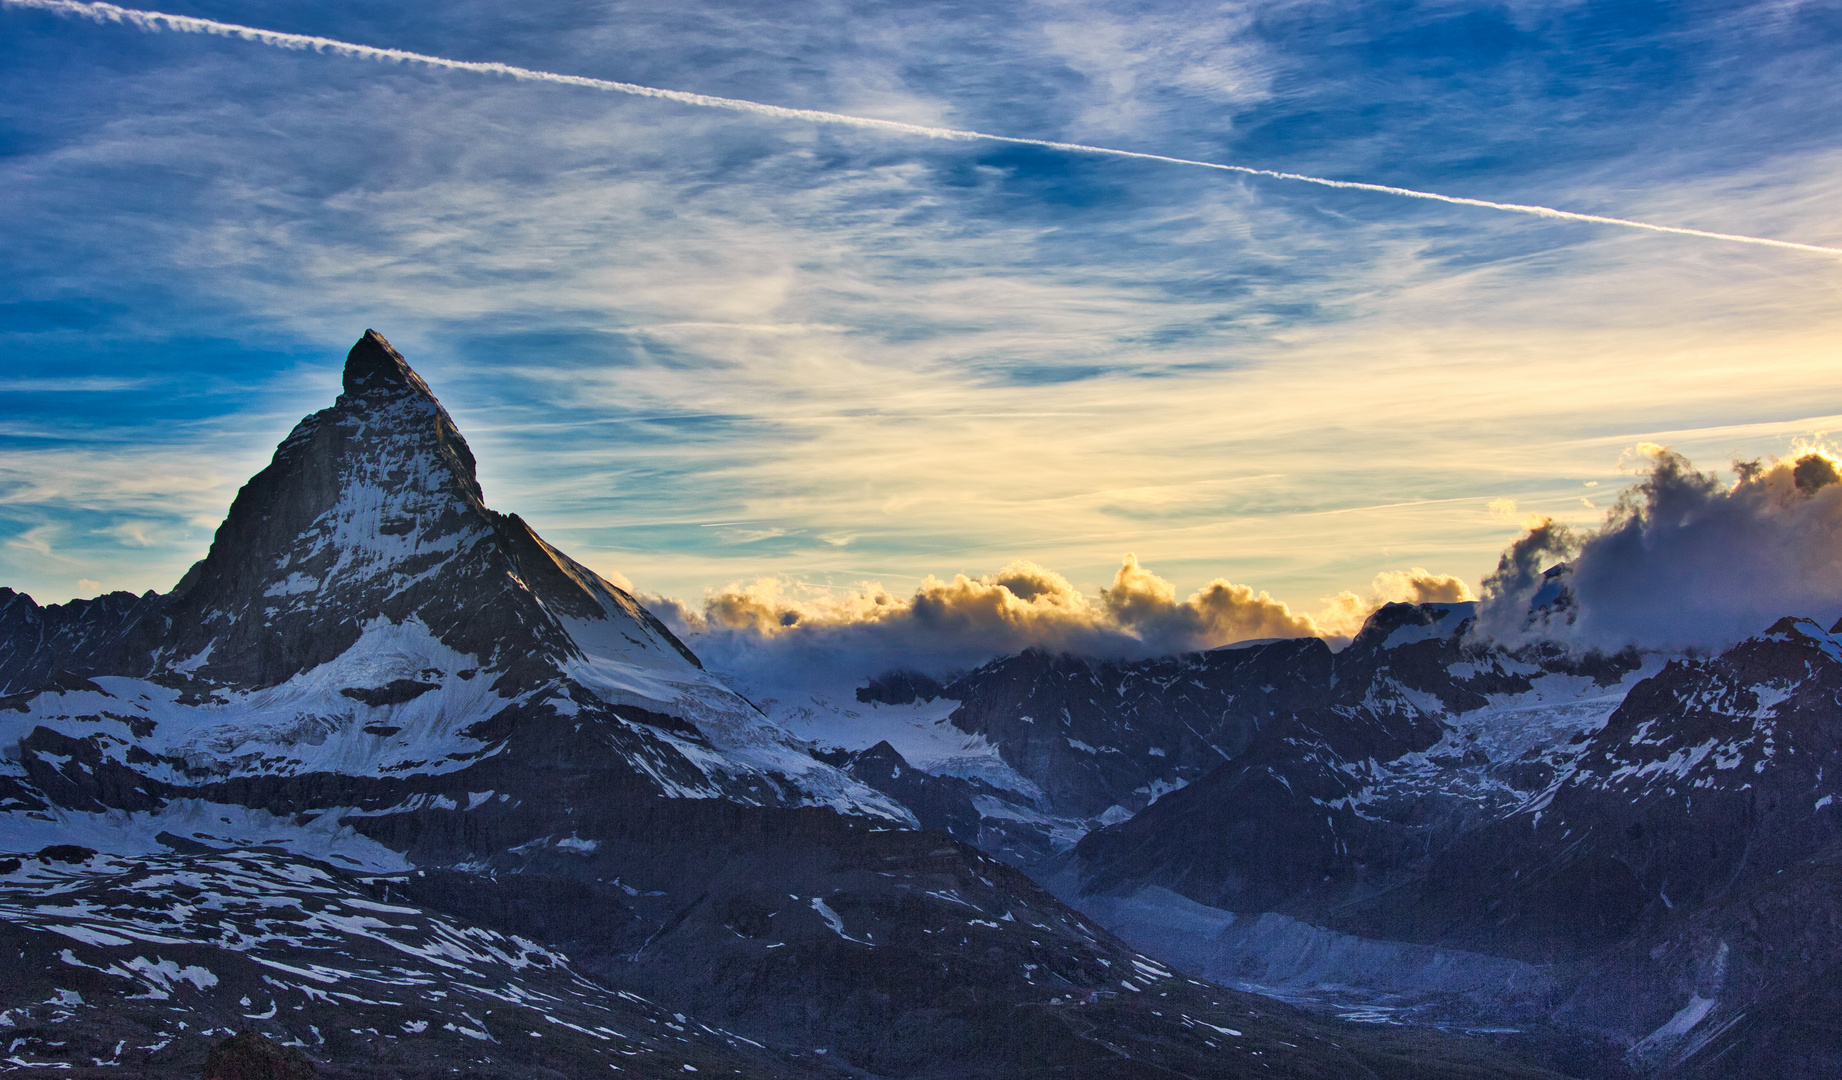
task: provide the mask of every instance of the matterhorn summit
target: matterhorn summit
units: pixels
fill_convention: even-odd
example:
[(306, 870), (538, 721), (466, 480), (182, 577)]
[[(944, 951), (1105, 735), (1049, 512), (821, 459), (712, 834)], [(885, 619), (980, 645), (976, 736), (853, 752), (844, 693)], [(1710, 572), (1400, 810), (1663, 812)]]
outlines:
[[(236, 498), (208, 553), (167, 596), (109, 597), (40, 609), (25, 597), (9, 596), (0, 618), (57, 641), (56, 678), (39, 664), (15, 663), (13, 709), (0, 713), (5, 738), (24, 749), (6, 765), (17, 808), (40, 815), (46, 835), (78, 826), (71, 816), (131, 813), (150, 851), (160, 833), (211, 844), (248, 839), (239, 828), (207, 829), (201, 838), (165, 819), (222, 800), (236, 809), (214, 815), (220, 828), (260, 816), (262, 841), (313, 852), (332, 819), (376, 834), (405, 811), (472, 813), (470, 828), (514, 810), (528, 842), (596, 842), (578, 834), (577, 814), (628, 796), (716, 797), (757, 806), (823, 805), (884, 822), (910, 824), (913, 817), (893, 801), (819, 761), (700, 667), (699, 660), (633, 597), (549, 545), (517, 517), (484, 505), (471, 450), (427, 385), (381, 335), (369, 330), (350, 351), (338, 401), (301, 421)], [(400, 862), (402, 844), (388, 839), (372, 854), (384, 867)], [(517, 782), (539, 771), (545, 783)]]
[(451, 419), (423, 382), (381, 335), (369, 330), (347, 357), (343, 393), (333, 407), (304, 419), (277, 450), (274, 461), (239, 493), (207, 556), (175, 590), (153, 659), (152, 673), (182, 673), (210, 683), (251, 689), (274, 686), (350, 652), (372, 636), (403, 637), (405, 626), (417, 626), (444, 647), (471, 659), (507, 686), (539, 681), (588, 651), (571, 637), (571, 629), (613, 648), (623, 662), (663, 673), (698, 668), (696, 658), (630, 596), (541, 541), (518, 517), (502, 515), (484, 506), (471, 452)]

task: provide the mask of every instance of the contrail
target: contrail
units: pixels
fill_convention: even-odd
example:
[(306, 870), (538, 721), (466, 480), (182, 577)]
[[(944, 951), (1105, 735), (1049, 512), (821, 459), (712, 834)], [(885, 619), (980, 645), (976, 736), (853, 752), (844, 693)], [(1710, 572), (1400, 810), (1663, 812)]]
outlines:
[(1190, 166), (1349, 190), (1358, 190), (1563, 220), (1840, 256), (1842, 249), (1774, 239), (1664, 225), (1525, 204), (1504, 203), (1370, 183), (1339, 180), (1285, 172), (1092, 145), (1017, 137), (797, 108), (529, 69), (496, 62), (463, 61), (315, 36), (280, 32), (205, 19), (76, 0), (0, 0), (1, 5), (131, 25), (149, 32), (167, 31), (233, 37), (274, 47), (328, 53), (362, 59), (412, 64), (594, 89), (775, 118), (845, 125), (936, 139), (994, 142), (1046, 148), (1068, 152)]

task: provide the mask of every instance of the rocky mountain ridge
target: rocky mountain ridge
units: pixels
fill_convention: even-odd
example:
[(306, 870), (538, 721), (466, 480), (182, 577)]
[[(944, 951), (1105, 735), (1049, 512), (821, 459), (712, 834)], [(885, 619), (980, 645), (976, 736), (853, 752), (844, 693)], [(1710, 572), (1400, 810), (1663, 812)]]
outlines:
[(1373, 666), (1399, 675), (1396, 720), (1422, 708), (1439, 736), (1378, 746), (1376, 720), (1348, 710), (1301, 711), (1258, 733), (1240, 755), (1125, 821), (1090, 833), (1058, 864), (1040, 870), (1057, 891), (1142, 948), (1192, 974), (1338, 1006), (1441, 1023), (1559, 1029), (1621, 1049), (1622, 1067), (1655, 1076), (1831, 1075), (1842, 1062), (1842, 1042), (1818, 1015), (1842, 981), (1842, 896), (1822, 875), (1842, 850), (1834, 787), (1842, 726), (1842, 641), (1816, 623), (1790, 618), (1712, 657), (1599, 658), (1571, 675), (1540, 658), (1477, 700), (1435, 693), (1438, 666), (1455, 674), (1455, 691), (1481, 671), (1459, 636), (1430, 635), (1412, 646), (1420, 656)]
[[(1317, 745), (1317, 760), (1369, 768), (1387, 762), (1411, 763), (1430, 778), (1446, 760), (1479, 762), (1486, 726), (1498, 741), (1511, 737), (1483, 719), (1522, 709), (1550, 717), (1524, 731), (1517, 758), (1551, 735), (1563, 742), (1609, 711), (1608, 696), (1626, 691), (1646, 661), (1636, 653), (1577, 656), (1555, 649), (1507, 650), (1473, 636), (1476, 604), (1386, 605), (1371, 616), (1354, 640), (1338, 653), (1316, 638), (1247, 642), (1199, 653), (1132, 661), (1095, 659), (1033, 650), (992, 661), (943, 685), (910, 672), (891, 672), (867, 682), (847, 714), (864, 740), (879, 731), (926, 725), (937, 742), (960, 738), (986, 751), (1000, 768), (973, 772), (931, 753), (912, 764), (892, 745), (879, 750), (874, 773), (840, 750), (825, 756), (912, 808), (928, 780), (966, 779), (973, 786), (938, 783), (924, 797), (939, 806), (952, 799), (953, 813), (933, 818), (958, 830), (954, 834), (1028, 868), (1055, 857), (1098, 828), (1114, 825), (1225, 766), (1305, 740)], [(1518, 802), (1544, 766), (1532, 759), (1520, 763), (1515, 783), (1469, 768), (1451, 778), (1497, 809)], [(1333, 763), (1316, 796), (1333, 801), (1361, 788), (1356, 778)], [(1251, 795), (1241, 812), (1264, 813), (1265, 798)], [(910, 778), (890, 786), (891, 771)]]
[[(1555, 1064), (1593, 1076), (1833, 1075), (1842, 1065), (1842, 1042), (1821, 1012), (1842, 995), (1842, 898), (1824, 875), (1842, 859), (1833, 755), (1842, 735), (1841, 630), (1791, 618), (1712, 656), (1575, 655), (1557, 646), (1503, 647), (1476, 633), (1472, 605), (1384, 606), (1339, 654), (1314, 641), (1253, 643), (1216, 652), (1125, 662), (1025, 652), (942, 684), (896, 672), (866, 682), (855, 713), (867, 733), (902, 716), (988, 748), (1016, 781), (983, 792), (911, 764), (888, 742), (838, 758), (856, 776), (1031, 872), (1084, 912), (1175, 969), (1346, 1016), (1444, 1027), (1521, 1029)], [(1565, 611), (1564, 566), (1546, 575), (1543, 612)]]
[[(328, 777), (338, 777), (342, 804), (376, 815), (413, 797), (454, 800), (437, 778), (501, 758), (536, 765), (570, 742), (573, 770), (593, 770), (600, 787), (788, 806), (823, 804), (896, 823), (912, 821), (902, 807), (819, 761), (767, 723), (750, 704), (703, 671), (695, 656), (631, 596), (543, 542), (516, 516), (500, 515), (482, 504), (470, 449), (427, 387), (380, 336), (368, 332), (348, 358), (344, 391), (334, 406), (303, 420), (238, 496), (206, 555), (168, 595), (40, 609), (16, 595), (2, 615), (51, 629), (52, 657), (15, 662), (25, 683), (49, 663), (65, 674), (50, 694), (29, 692), (0, 711), (0, 736), (21, 740), (24, 755), (1, 773), (25, 774), (24, 784), (85, 787), (103, 776), (138, 776), (118, 810), (147, 811), (151, 800), (205, 796), (227, 784), (257, 784), (289, 807), (322, 805)], [(21, 658), (32, 638), (24, 634), (12, 648)]]

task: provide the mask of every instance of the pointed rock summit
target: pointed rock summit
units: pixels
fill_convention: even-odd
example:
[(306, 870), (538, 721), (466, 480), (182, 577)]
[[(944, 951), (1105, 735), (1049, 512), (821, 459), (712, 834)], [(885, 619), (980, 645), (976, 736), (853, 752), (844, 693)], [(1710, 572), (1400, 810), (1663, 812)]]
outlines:
[[(566, 638), (533, 590), (566, 575), (534, 564), (552, 562), (523, 524), (484, 506), (472, 453), (454, 423), (424, 382), (380, 334), (369, 330), (348, 354), (343, 395), (330, 407), (304, 419), (279, 446), (271, 464), (242, 488), (205, 559), (177, 586), (152, 657), (153, 671), (246, 688), (275, 685), (347, 651), (369, 625), (418, 623), (443, 642), (494, 667), (515, 657), (563, 658), (569, 651)], [(594, 597), (558, 597), (571, 612), (588, 616)], [(663, 636), (651, 634), (663, 651), (682, 656)]]
[(384, 336), (369, 328), (348, 352), (342, 380), (343, 392), (334, 408), (386, 407), (407, 405), (410, 423), (430, 422), (437, 453), (477, 501), (481, 498), (475, 459), (454, 423), (426, 383)]
[[(111, 806), (91, 778), (127, 768), (113, 783), (130, 794), (136, 810), (228, 780), (265, 785), (247, 797), (291, 812), (324, 798), (321, 777), (337, 776), (340, 805), (366, 807), (368, 826), (388, 831), (422, 799), (459, 806), (456, 795), (426, 790), (464, 773), (471, 792), (523, 792), (504, 812), (518, 815), (523, 837), (575, 835), (570, 815), (623, 798), (726, 798), (753, 805), (829, 805), (885, 820), (910, 819), (897, 804), (819, 760), (701, 666), (693, 653), (631, 595), (542, 540), (524, 521), (483, 504), (472, 453), (443, 406), (388, 341), (371, 329), (350, 349), (342, 393), (332, 405), (301, 420), (264, 468), (239, 491), (206, 556), (165, 596), (115, 596), (49, 610), (9, 593), (0, 597), (0, 677), (38, 700), (12, 726), (40, 741), (45, 760), (79, 764), (42, 769), (41, 792)], [(109, 732), (94, 728), (103, 705), (73, 697), (131, 692), (134, 712), (110, 705)], [(467, 806), (476, 824), (489, 816), (477, 799)], [(116, 691), (83, 680), (125, 678)], [(155, 759), (146, 777), (124, 778)]]
[(564, 663), (587, 656), (589, 639), (605, 643), (626, 662), (667, 670), (701, 668), (695, 656), (627, 593), (545, 543), (517, 516), (499, 514), (484, 505), (473, 454), (452, 419), (423, 380), (381, 334), (369, 329), (347, 354), (343, 393), (333, 406), (305, 418), (279, 446), (271, 463), (239, 492), (205, 559), (186, 575), (167, 602), (165, 619), (140, 635), (154, 674), (246, 689), (278, 685), (353, 649), (368, 629), (412, 626), (486, 670), (521, 685), (556, 677)]
[(373, 329), (368, 329), (348, 353), (343, 379), (344, 395), (356, 397), (371, 394), (394, 395), (406, 392), (417, 392), (432, 399), (433, 395), (426, 383), (413, 371), (398, 351), (383, 336)]

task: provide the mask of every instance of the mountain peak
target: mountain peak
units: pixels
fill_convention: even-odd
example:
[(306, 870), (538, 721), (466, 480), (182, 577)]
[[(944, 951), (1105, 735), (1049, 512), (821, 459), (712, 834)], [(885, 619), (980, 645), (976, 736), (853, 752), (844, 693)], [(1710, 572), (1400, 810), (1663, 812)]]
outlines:
[(373, 329), (368, 329), (349, 351), (343, 375), (343, 388), (346, 395), (356, 397), (372, 394), (397, 395), (407, 391), (434, 397), (430, 389), (386, 338)]

